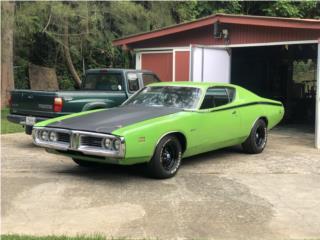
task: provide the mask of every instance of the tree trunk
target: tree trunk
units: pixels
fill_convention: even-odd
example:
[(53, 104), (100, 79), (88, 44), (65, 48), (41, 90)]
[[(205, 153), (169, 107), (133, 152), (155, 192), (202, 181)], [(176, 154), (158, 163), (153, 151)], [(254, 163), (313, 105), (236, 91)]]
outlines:
[(14, 89), (13, 61), (13, 39), (14, 17), (14, 3), (12, 2), (3, 1), (1, 4), (1, 19), (2, 17), (1, 26), (1, 108), (8, 106), (8, 102), (10, 95), (10, 90)]
[(76, 85), (79, 87), (81, 86), (81, 81), (79, 76), (73, 64), (70, 53), (69, 44), (69, 27), (68, 20), (69, 19), (65, 18), (64, 25), (64, 37), (63, 41), (64, 47), (63, 45), (65, 59), (66, 61), (67, 66), (71, 74)]

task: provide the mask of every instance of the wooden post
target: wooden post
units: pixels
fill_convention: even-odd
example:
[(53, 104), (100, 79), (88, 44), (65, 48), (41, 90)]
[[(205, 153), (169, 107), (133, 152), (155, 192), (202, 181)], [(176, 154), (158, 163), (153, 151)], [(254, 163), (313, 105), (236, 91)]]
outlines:
[(8, 100), (10, 96), (10, 90), (14, 89), (14, 85), (13, 62), (13, 38), (14, 16), (14, 2), (4, 1), (1, 4), (1, 19), (2, 17), (1, 26), (1, 108), (2, 108), (8, 105)]
[(135, 68), (139, 70), (142, 69), (142, 64), (141, 60), (142, 61), (141, 57), (141, 53), (139, 52), (135, 52)]

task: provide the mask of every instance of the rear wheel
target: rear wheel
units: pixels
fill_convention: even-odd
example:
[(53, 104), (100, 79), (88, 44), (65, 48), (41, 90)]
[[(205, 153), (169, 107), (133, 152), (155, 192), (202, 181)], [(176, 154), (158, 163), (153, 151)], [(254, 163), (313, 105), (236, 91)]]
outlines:
[(168, 135), (163, 138), (159, 143), (156, 148), (154, 155), (148, 164), (147, 163), (148, 172), (152, 177), (160, 179), (169, 178), (174, 176), (177, 172), (179, 168), (181, 163), (182, 153), (182, 149), (181, 145), (179, 141), (176, 137), (172, 135)]
[(257, 121), (253, 127), (249, 136), (246, 140), (242, 145), (244, 151), (248, 153), (253, 154), (261, 153), (264, 149), (266, 145), (267, 141), (267, 129), (266, 122), (262, 119), (257, 120)]
[(86, 161), (78, 159), (72, 158), (73, 161), (77, 164), (82, 167), (90, 168), (91, 167), (95, 167), (99, 165), (99, 163), (88, 161)]

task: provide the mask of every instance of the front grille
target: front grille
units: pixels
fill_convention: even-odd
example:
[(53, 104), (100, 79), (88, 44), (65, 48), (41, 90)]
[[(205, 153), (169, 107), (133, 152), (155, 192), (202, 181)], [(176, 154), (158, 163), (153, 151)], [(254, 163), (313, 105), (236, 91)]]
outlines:
[(81, 143), (79, 143), (83, 146), (85, 146), (100, 147), (101, 149), (102, 145), (103, 138), (99, 137), (86, 136), (82, 136), (81, 139)]
[(58, 141), (61, 142), (69, 143), (70, 141), (70, 134), (66, 133), (58, 132)]

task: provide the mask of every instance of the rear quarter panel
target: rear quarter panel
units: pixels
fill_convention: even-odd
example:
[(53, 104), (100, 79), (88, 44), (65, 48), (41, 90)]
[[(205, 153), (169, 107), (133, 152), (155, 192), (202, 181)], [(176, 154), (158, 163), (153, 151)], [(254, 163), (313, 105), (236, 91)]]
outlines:
[[(265, 99), (264, 97), (263, 101), (271, 103), (270, 105), (264, 105), (264, 115), (267, 117), (268, 121), (268, 128), (269, 130), (276, 126), (283, 118), (285, 111), (285, 110), (281, 102), (275, 101), (269, 99)], [(281, 104), (281, 106), (273, 105), (271, 104)]]
[(281, 102), (276, 101), (260, 97), (251, 92), (239, 87), (238, 90), (239, 97), (238, 102), (239, 105), (245, 105), (239, 109), (241, 117), (241, 124), (242, 128), (241, 133), (245, 140), (249, 135), (253, 126), (258, 119), (263, 117), (267, 119), (267, 128), (270, 129), (280, 122), (283, 117), (284, 113), (284, 109)]

